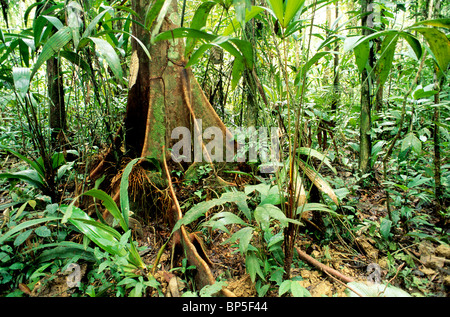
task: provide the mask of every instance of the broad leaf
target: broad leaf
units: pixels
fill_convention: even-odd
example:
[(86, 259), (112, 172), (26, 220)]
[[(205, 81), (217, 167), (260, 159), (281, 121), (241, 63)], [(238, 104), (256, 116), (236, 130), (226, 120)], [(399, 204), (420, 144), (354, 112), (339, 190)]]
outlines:
[(47, 217), (43, 218), (30, 220), (23, 222), (16, 226), (12, 228), (0, 236), (0, 245), (2, 245), (7, 239), (16, 234), (27, 228), (35, 226), (42, 223), (61, 219), (61, 217)]
[(252, 281), (253, 282), (255, 282), (256, 276), (257, 273), (264, 281), (265, 279), (263, 272), (262, 272), (260, 263), (258, 257), (252, 252), (251, 252), (247, 254), (245, 264), (247, 273), (249, 274)]
[(210, 227), (213, 229), (219, 229), (229, 233), (228, 229), (224, 226), (232, 224), (246, 225), (246, 224), (241, 218), (230, 212), (221, 212), (216, 214), (204, 225)]
[(102, 200), (102, 202), (105, 207), (111, 214), (115, 219), (119, 221), (119, 223), (125, 231), (129, 230), (128, 225), (114, 200), (108, 194), (101, 190), (95, 189), (93, 189), (88, 191), (83, 194), (89, 196)]
[(226, 192), (228, 193), (223, 193), (221, 197), (207, 201), (200, 202), (186, 212), (186, 214), (179, 220), (177, 222), (172, 230), (172, 233), (179, 229), (182, 225), (186, 225), (191, 223), (196, 220), (202, 216), (210, 209), (216, 206), (222, 205), (226, 203), (230, 203), (233, 202), (239, 204), (245, 202), (247, 197), (244, 193), (240, 192)]
[(25, 170), (11, 173), (1, 173), (0, 175), (0, 179), (4, 178), (9, 179), (18, 179), (24, 181), (37, 188), (43, 191), (46, 187), (45, 183), (39, 174), (38, 174), (36, 170), (32, 169), (27, 169), (29, 170)]
[(146, 12), (144, 24), (146, 29), (150, 31), (153, 24), (153, 23), (158, 16), (165, 2), (165, 0), (156, 0), (153, 4), (149, 5), (148, 4), (147, 12)]
[[(250, 10), (246, 12), (245, 19), (246, 23), (252, 19), (260, 14), (265, 9), (264, 7), (256, 6), (252, 6)], [(230, 24), (227, 27), (223, 33), (224, 36), (227, 36), (235, 32), (242, 27), (241, 26), (241, 25), (235, 17)]]
[(422, 34), (426, 40), (435, 58), (436, 63), (441, 73), (446, 72), (450, 63), (450, 41), (444, 33), (434, 28), (416, 27), (411, 30), (417, 31)]
[(82, 38), (87, 38), (91, 36), (93, 31), (96, 29), (99, 23), (104, 17), (108, 11), (111, 15), (114, 13), (114, 9), (111, 7), (106, 7), (106, 9), (101, 12), (91, 21), (86, 29), (82, 35)]
[(100, 38), (92, 37), (88, 38), (95, 44), (96, 48), (100, 54), (106, 61), (109, 66), (113, 72), (117, 80), (122, 81), (123, 79), (123, 71), (121, 66), (119, 57), (112, 46), (107, 41)]
[(403, 140), (402, 142), (401, 149), (402, 152), (410, 148), (412, 148), (415, 153), (420, 154), (422, 151), (422, 145), (421, 141), (417, 138), (413, 132), (409, 132)]
[(223, 244), (232, 243), (233, 243), (238, 240), (239, 240), (239, 249), (242, 254), (246, 253), (248, 249), (248, 247), (253, 236), (254, 229), (250, 227), (244, 227), (232, 235), (230, 238), (223, 242)]
[[(193, 29), (201, 30), (206, 24), (207, 19), (209, 14), (211, 10), (217, 2), (210, 1), (206, 1), (201, 4), (197, 9), (191, 22), (190, 28)], [(192, 52), (198, 40), (194, 38), (188, 38), (186, 41), (185, 52), (185, 56), (189, 56)], [(223, 34), (226, 35), (228, 34)]]
[(37, 60), (35, 64), (31, 73), (30, 80), (41, 66), (45, 62), (52, 57), (62, 49), (72, 38), (72, 31), (70, 27), (66, 26), (62, 28), (50, 38), (48, 40), (43, 47), (42, 51)]
[(380, 233), (382, 237), (386, 240), (388, 240), (390, 236), (390, 234), (392, 223), (393, 222), (388, 219), (384, 218), (382, 218), (380, 225)]
[(424, 25), (428, 25), (436, 27), (449, 28), (450, 28), (450, 18), (445, 18), (441, 19), (434, 19), (417, 22), (412, 26)]
[(381, 55), (375, 67), (375, 73), (378, 78), (378, 83), (379, 87), (382, 87), (387, 79), (391, 69), (395, 51), (396, 46), (399, 36), (395, 33), (391, 33), (386, 35), (381, 45)]
[(14, 83), (15, 89), (18, 94), (21, 98), (25, 98), (25, 96), (27, 93), (29, 88), (31, 76), (31, 73), (29, 68), (17, 67), (13, 67), (12, 72)]

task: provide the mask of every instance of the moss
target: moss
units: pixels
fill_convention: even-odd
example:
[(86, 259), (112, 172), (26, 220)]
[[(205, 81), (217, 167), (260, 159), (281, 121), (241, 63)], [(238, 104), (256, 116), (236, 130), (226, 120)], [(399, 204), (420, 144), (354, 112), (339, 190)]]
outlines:
[(159, 160), (162, 159), (162, 147), (165, 143), (166, 130), (165, 117), (165, 110), (164, 95), (160, 94), (154, 99), (152, 104), (153, 114), (152, 118), (153, 120), (149, 138), (150, 142), (147, 152), (150, 157), (155, 158)]

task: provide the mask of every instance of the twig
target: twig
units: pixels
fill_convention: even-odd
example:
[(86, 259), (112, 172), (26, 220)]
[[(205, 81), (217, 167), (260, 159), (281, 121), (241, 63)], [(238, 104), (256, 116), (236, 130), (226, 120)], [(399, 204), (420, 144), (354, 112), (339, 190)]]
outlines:
[(296, 247), (297, 252), (300, 258), (306, 261), (315, 266), (324, 272), (333, 275), (339, 279), (346, 283), (349, 283), (354, 281), (353, 279), (349, 277), (344, 275), (336, 270), (322, 263), (321, 263)]
[(389, 284), (396, 278), (398, 274), (405, 264), (406, 263), (402, 263), (398, 268), (396, 273), (393, 278), (389, 280), (386, 284), (385, 288), (384, 289), (380, 294), (383, 294), (386, 290)]
[(337, 282), (345, 287), (349, 289), (357, 295), (361, 297), (365, 297), (356, 291), (351, 287), (346, 284), (332, 275), (326, 271), (324, 271), (325, 273)]

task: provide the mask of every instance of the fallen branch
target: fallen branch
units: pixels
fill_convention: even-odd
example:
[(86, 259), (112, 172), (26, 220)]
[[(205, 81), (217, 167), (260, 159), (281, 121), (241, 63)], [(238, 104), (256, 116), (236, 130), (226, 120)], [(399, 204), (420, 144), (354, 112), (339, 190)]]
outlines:
[(299, 256), (302, 260), (304, 260), (318, 268), (322, 271), (331, 275), (332, 275), (346, 283), (349, 283), (354, 281), (354, 279), (344, 275), (336, 270), (322, 263), (321, 263), (296, 247), (297, 252)]

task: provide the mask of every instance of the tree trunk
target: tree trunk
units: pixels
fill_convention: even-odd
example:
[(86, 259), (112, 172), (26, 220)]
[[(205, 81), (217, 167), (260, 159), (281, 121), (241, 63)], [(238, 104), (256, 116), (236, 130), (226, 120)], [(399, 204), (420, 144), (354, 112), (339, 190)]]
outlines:
[[(360, 144), (359, 167), (360, 172), (364, 174), (371, 172), (371, 150), (372, 146), (370, 133), (371, 129), (371, 91), (370, 87), (371, 79), (368, 69), (364, 69), (361, 76), (361, 103), (360, 126)], [(371, 0), (361, 0), (361, 11), (363, 15), (368, 12), (370, 8)], [(362, 17), (361, 25), (364, 27), (368, 27), (368, 15)], [(373, 69), (373, 49), (370, 47), (369, 60), (369, 64)], [(362, 29), (363, 36), (366, 36), (373, 32), (367, 29)]]
[[(434, 165), (435, 196), (436, 202), (436, 212), (438, 217), (440, 216), (440, 212), (444, 209), (443, 194), (444, 196), (444, 189), (441, 182), (441, 161), (440, 138), (440, 134), (439, 130), (440, 122), (440, 109), (437, 105), (434, 110), (434, 117), (433, 119), (434, 123), (433, 130), (434, 152), (434, 157), (433, 161)], [(435, 68), (434, 77), (434, 88), (437, 92), (434, 97), (434, 101), (435, 105), (440, 104), (440, 93), (443, 82), (443, 78), (439, 79)], [(429, 4), (429, 18), (438, 18), (440, 9), (440, 0), (434, 0), (436, 1), (431, 0)]]
[[(334, 72), (333, 77), (334, 75), (333, 86), (333, 97), (331, 106), (331, 110), (335, 113), (337, 109), (339, 104), (340, 96), (340, 91), (339, 87), (340, 83), (339, 70), (339, 56), (340, 55), (336, 54), (334, 55), (333, 66)], [(335, 20), (337, 20), (339, 16), (338, 1), (336, 1), (335, 6)], [(339, 46), (338, 42), (336, 42), (335, 47), (335, 51), (338, 52), (339, 50)]]
[(49, 107), (49, 125), (52, 130), (51, 137), (51, 142), (54, 148), (58, 146), (57, 141), (59, 134), (67, 129), (66, 114), (64, 98), (63, 76), (59, 59), (54, 57), (47, 60), (47, 77), (48, 85)]
[[(140, 45), (133, 40), (133, 50), (130, 71), (129, 90), (125, 123), (125, 137), (127, 156), (142, 157), (141, 162), (145, 162), (147, 157), (158, 160), (167, 169), (167, 162), (171, 156), (169, 150), (179, 139), (172, 139), (172, 132), (176, 127), (188, 128), (192, 135), (202, 137), (206, 127), (218, 127), (222, 133), (222, 141), (228, 137), (231, 141), (231, 135), (214, 110), (200, 87), (190, 68), (185, 67), (186, 63), (184, 56), (185, 48), (183, 39), (173, 39), (150, 44), (150, 32), (137, 25), (133, 25), (134, 36), (146, 45), (151, 57), (151, 61)], [(170, 7), (161, 25), (159, 32), (168, 31), (178, 27), (179, 16), (177, 12), (177, 0), (172, 0)], [(146, 6), (143, 2), (135, 0), (132, 5), (133, 10), (139, 14), (141, 24), (149, 6), (153, 5), (153, 0)], [(191, 252), (189, 241), (183, 242), (190, 265), (196, 265), (201, 262), (197, 252)], [(210, 284), (214, 281), (204, 276), (199, 279), (199, 284)], [(198, 268), (198, 275), (209, 274), (206, 269), (204, 273)], [(194, 119), (202, 119), (201, 125)], [(177, 203), (175, 192), (172, 199)], [(167, 170), (166, 174), (169, 178), (171, 173)], [(191, 146), (190, 151), (196, 153)], [(196, 285), (201, 288), (205, 285)], [(201, 148), (200, 155), (203, 156)]]
[[(168, 150), (179, 140), (170, 138), (172, 131), (178, 127), (185, 127), (195, 131), (194, 117), (202, 120), (201, 133), (208, 127), (218, 127), (226, 135), (227, 129), (210, 104), (193, 75), (190, 68), (185, 68), (184, 51), (184, 43), (182, 39), (176, 39), (158, 42), (150, 45), (149, 32), (136, 25), (133, 30), (136, 37), (146, 44), (151, 57), (151, 63), (140, 45), (133, 41), (133, 56), (130, 71), (130, 83), (125, 124), (127, 150), (136, 156), (149, 157), (162, 161), (163, 156), (163, 146)], [(172, 1), (171, 7), (161, 26), (160, 33), (178, 27), (177, 1)], [(138, 1), (134, 1), (133, 9), (137, 12), (146, 13), (147, 6)], [(170, 152), (165, 152), (166, 158), (170, 158)]]
[[(125, 142), (126, 154), (132, 157), (136, 157), (141, 154), (145, 138), (144, 132), (146, 128), (146, 115), (148, 111), (150, 99), (150, 61), (144, 50), (136, 40), (132, 38), (132, 54), (130, 68), (129, 88), (124, 126), (125, 126)], [(150, 48), (150, 35), (148, 31), (136, 23), (132, 23), (132, 31), (133, 35), (146, 45), (148, 51)], [(140, 15), (135, 19), (143, 25), (145, 13), (150, 4), (142, 1), (132, 1), (132, 9)]]

